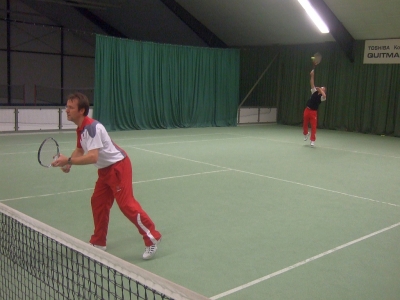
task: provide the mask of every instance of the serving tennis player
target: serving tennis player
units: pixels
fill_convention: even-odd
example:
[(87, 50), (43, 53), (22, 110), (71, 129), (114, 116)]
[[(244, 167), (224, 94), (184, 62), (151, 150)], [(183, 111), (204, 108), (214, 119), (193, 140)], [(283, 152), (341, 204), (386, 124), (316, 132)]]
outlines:
[[(310, 142), (311, 147), (314, 147), (315, 145), (317, 126), (317, 114), (319, 106), (322, 102), (326, 100), (326, 87), (315, 87), (314, 80), (314, 68), (310, 73), (311, 96), (307, 102), (306, 107), (303, 114), (303, 128), (304, 142), (310, 137), (311, 144)], [(308, 129), (310, 124), (311, 126), (311, 137)]]

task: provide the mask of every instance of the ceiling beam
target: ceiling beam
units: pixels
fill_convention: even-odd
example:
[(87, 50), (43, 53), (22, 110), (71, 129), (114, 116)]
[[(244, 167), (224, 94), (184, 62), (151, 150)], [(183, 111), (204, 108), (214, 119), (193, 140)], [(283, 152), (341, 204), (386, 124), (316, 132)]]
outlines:
[(114, 3), (110, 3), (109, 1), (105, 1), (107, 2), (96, 0), (98, 1), (76, 0), (36, 0), (38, 1), (57, 4), (66, 5), (77, 7), (81, 7), (91, 9), (102, 9), (120, 7), (120, 3), (117, 2), (119, 1), (114, 0)]
[(228, 46), (205, 26), (193, 16), (178, 3), (174, 0), (159, 0), (162, 2), (178, 17), (205, 42), (208, 46), (213, 47), (225, 48)]
[(351, 62), (354, 62), (354, 39), (352, 36), (336, 16), (330, 9), (323, 0), (309, 0), (310, 4), (315, 8), (321, 17), (325, 22), (329, 29), (331, 34), (336, 41), (345, 53)]
[(128, 38), (128, 37), (112, 26), (97, 16), (87, 9), (86, 8), (78, 7), (74, 7), (77, 11), (90, 21), (100, 28), (106, 33), (111, 36), (123, 38)]

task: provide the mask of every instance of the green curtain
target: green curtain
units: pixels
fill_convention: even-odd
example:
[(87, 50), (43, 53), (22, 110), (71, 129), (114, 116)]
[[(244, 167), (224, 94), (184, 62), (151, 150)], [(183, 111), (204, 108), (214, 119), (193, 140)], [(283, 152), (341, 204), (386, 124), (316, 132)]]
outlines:
[(95, 67), (95, 88), (93, 117), (102, 122), (107, 129), (114, 130), (190, 127), (237, 126), (237, 111), (239, 96), (240, 51), (236, 49), (217, 49), (159, 44), (148, 42), (141, 42), (97, 35), (96, 40)]
[(279, 93), (280, 77), (278, 73), (279, 69), (279, 61), (275, 56), (280, 53), (280, 48), (276, 47), (267, 48), (263, 47), (250, 47), (248, 48), (242, 48), (240, 55), (240, 98), (240, 102), (245, 101), (242, 106), (247, 107), (277, 107), (276, 96)]
[(317, 44), (276, 46), (241, 50), (242, 69), (247, 64), (247, 73), (245, 79), (242, 71), (241, 78), (240, 95), (241, 97), (249, 91), (249, 86), (254, 83), (271, 60), (275, 53), (279, 52), (279, 57), (271, 66), (252, 96), (244, 105), (265, 105), (278, 108), (278, 123), (289, 125), (301, 125), (303, 111), (310, 94), (309, 74), (312, 67), (310, 57), (317, 51), (321, 52), (323, 56), (322, 63), (315, 69), (315, 85), (327, 87), (327, 101), (320, 105), (318, 116), (318, 128), (352, 131), (366, 133), (400, 136), (400, 64), (380, 65), (363, 64), (364, 46), (364, 41), (356, 41), (354, 49), (355, 60), (352, 64), (336, 43), (332, 42)]

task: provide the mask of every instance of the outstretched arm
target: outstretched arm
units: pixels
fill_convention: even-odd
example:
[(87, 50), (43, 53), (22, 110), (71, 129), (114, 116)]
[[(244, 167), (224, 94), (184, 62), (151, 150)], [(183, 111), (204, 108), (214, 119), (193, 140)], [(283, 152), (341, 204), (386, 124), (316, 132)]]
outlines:
[(310, 83), (311, 89), (314, 89), (315, 88), (314, 79), (314, 71), (313, 69), (310, 73)]
[(76, 148), (72, 154), (71, 156), (71, 160), (72, 161), (68, 162), (68, 157), (64, 156), (65, 155), (60, 154), (59, 158), (52, 163), (52, 166), (57, 167), (63, 167), (67, 165), (70, 167), (68, 167), (62, 170), (66, 173), (68, 173), (71, 165), (82, 165), (93, 164), (97, 162), (98, 158), (98, 153), (99, 149), (95, 149), (89, 150), (85, 155), (82, 148)]

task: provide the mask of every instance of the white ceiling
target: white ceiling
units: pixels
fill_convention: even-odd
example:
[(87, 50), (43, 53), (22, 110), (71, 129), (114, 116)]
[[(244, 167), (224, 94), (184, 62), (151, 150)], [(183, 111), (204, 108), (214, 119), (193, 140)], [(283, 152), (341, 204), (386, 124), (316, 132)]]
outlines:
[(325, 2), (335, 14), (355, 39), (360, 40), (374, 39), (393, 38), (400, 38), (400, 0), (386, 0), (382, 1), (370, 0), (349, 0), (345, 1), (329, 0), (325, 0)]
[[(333, 37), (329, 34), (321, 34), (312, 22), (297, 0), (204, 0), (200, 1), (190, 0), (175, 0), (218, 36), (227, 44), (240, 46), (247, 45), (295, 44), (334, 41)], [(326, 0), (324, 1), (353, 37), (357, 40), (392, 38), (400, 38), (400, 0)]]
[[(228, 46), (261, 46), (279, 44), (302, 44), (335, 41), (331, 34), (321, 34), (311, 21), (297, 0), (174, 0), (177, 2)], [(109, 7), (104, 9), (90, 8), (90, 11), (129, 38), (137, 40), (176, 44), (200, 46), (204, 46), (208, 44), (194, 32), (160, 0), (119, 0), (117, 7)], [(353, 37), (357, 40), (393, 38), (400, 38), (400, 0), (324, 0), (329, 7)], [(55, 22), (68, 28), (104, 33), (100, 30), (95, 28), (86, 21), (82, 21), (83, 17), (70, 6), (49, 0), (19, 0), (37, 11), (44, 13)]]
[(330, 34), (321, 34), (311, 21), (297, 0), (221, 0), (215, 1), (211, 0), (199, 1), (177, 0), (181, 5), (219, 37), (227, 44), (231, 46), (252, 46), (278, 44), (294, 44), (330, 41), (334, 40)]

